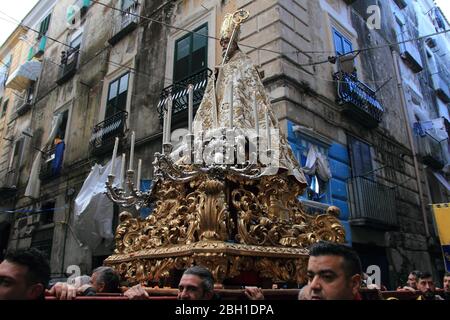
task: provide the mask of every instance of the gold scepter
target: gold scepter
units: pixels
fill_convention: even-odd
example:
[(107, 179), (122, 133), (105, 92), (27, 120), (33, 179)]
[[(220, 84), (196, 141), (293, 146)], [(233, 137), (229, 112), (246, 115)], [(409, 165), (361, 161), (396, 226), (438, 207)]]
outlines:
[(248, 11), (242, 9), (237, 11), (233, 14), (233, 21), (235, 24), (232, 34), (231, 38), (228, 43), (226, 51), (221, 64), (222, 68), (228, 56), (229, 51), (231, 47), (232, 42), (233, 42), (236, 35), (236, 32), (241, 24), (246, 20), (247, 20), (250, 14)]

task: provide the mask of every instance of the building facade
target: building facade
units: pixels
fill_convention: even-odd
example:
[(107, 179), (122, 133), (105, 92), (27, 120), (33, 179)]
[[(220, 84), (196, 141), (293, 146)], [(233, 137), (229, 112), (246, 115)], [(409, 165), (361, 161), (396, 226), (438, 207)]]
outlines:
[[(403, 281), (411, 269), (430, 270), (436, 275), (443, 272), (443, 264), (430, 204), (449, 202), (448, 171), (449, 158), (448, 137), (436, 128), (448, 126), (449, 115), (448, 34), (441, 32), (450, 28), (442, 13), (431, 0), (318, 0), (275, 0), (83, 1), (40, 1), (52, 14), (44, 35), (47, 39), (44, 50), (36, 56), (31, 48), (28, 56), (41, 62), (40, 78), (34, 84), (34, 94), (30, 110), (14, 122), (18, 130), (29, 130), (29, 143), (42, 151), (25, 152), (15, 193), (2, 193), (2, 208), (13, 212), (7, 246), (12, 248), (34, 246), (45, 249), (50, 254), (54, 276), (64, 275), (69, 265), (76, 265), (87, 273), (113, 251), (112, 241), (96, 241), (94, 247), (80, 238), (76, 200), (94, 164), (106, 164), (110, 159), (115, 137), (120, 137), (119, 154), (128, 150), (131, 132), (136, 132), (136, 157), (143, 160), (141, 189), (148, 188), (152, 175), (153, 153), (161, 150), (162, 130), (161, 112), (168, 95), (175, 97), (171, 140), (176, 143), (187, 124), (186, 85), (195, 84), (194, 106), (198, 108), (209, 76), (221, 61), (221, 49), (217, 40), (223, 16), (238, 9), (248, 10), (251, 16), (241, 27), (240, 48), (252, 58), (269, 93), (281, 127), (303, 167), (313, 155), (325, 160), (331, 174), (324, 174), (314, 167), (307, 169), (308, 189), (302, 197), (306, 209), (312, 213), (323, 212), (330, 204), (340, 208), (340, 218), (347, 231), (347, 243), (353, 246), (361, 256), (364, 268), (374, 265), (380, 266), (382, 282), (393, 289)], [(110, 207), (110, 216), (118, 217), (119, 209)], [(111, 229), (118, 223), (115, 217)]]

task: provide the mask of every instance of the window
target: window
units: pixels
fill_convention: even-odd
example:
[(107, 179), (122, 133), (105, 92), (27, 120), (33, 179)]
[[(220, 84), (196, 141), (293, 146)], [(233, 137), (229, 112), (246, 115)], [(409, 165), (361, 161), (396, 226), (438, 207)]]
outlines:
[(195, 33), (190, 33), (175, 41), (175, 57), (174, 66), (173, 81), (177, 82), (190, 76), (206, 68), (207, 68), (208, 46), (207, 48), (208, 38), (207, 39), (208, 31), (208, 27), (206, 24), (194, 30)]
[(25, 141), (24, 138), (20, 138), (20, 139), (14, 142), (8, 165), (8, 171), (12, 172), (14, 173), (14, 177), (12, 183), (13, 186), (17, 183), (18, 174), (20, 167), (22, 163), (22, 156), (24, 148)]
[(39, 32), (38, 39), (46, 35), (49, 28), (51, 16), (51, 14), (49, 14), (41, 23), (39, 28)]
[(333, 28), (333, 37), (336, 53), (338, 55), (343, 55), (353, 51), (351, 41), (349, 40), (340, 33), (337, 30)]
[(362, 176), (368, 178), (373, 179), (373, 170), (371, 152), (371, 147), (364, 142), (352, 136), (348, 136), (348, 142), (350, 154), (351, 162), (352, 173), (353, 177)]
[(34, 96), (35, 83), (33, 82), (29, 87), (27, 90), (26, 97), (26, 103), (31, 104), (33, 100)]
[(44, 229), (38, 229), (33, 232), (31, 243), (31, 247), (39, 250), (43, 252), (45, 257), (50, 261), (51, 255), (53, 240), (53, 238), (54, 228), (46, 228)]
[(61, 172), (63, 166), (65, 147), (66, 146), (65, 141), (68, 119), (69, 111), (65, 110), (57, 115), (58, 122), (56, 128), (54, 128), (56, 132), (54, 137), (52, 143), (46, 146), (46, 151), (43, 156), (43, 161), (40, 172), (39, 176), (41, 180), (47, 180), (59, 176)]
[(109, 86), (107, 102), (106, 108), (105, 119), (109, 118), (113, 116), (117, 113), (121, 111), (126, 111), (127, 96), (129, 77), (129, 73), (126, 73), (110, 83)]
[(77, 35), (71, 40), (70, 45), (72, 47), (76, 49), (80, 49), (81, 45), (81, 42), (83, 33), (81, 33)]
[(1, 115), (1, 118), (3, 118), (6, 114), (8, 106), (9, 100), (10, 99), (6, 99), (3, 103)]
[(76, 31), (70, 38), (69, 44), (71, 48), (67, 49), (67, 47), (62, 55), (61, 62), (63, 66), (62, 70), (62, 80), (59, 84), (60, 84), (75, 74), (77, 68), (80, 48), (81, 46), (83, 33), (82, 29)]
[(56, 135), (56, 137), (60, 138), (62, 140), (66, 139), (65, 138), (67, 126), (69, 111), (70, 110), (65, 110), (62, 114), (62, 118), (61, 122), (58, 127)]
[(43, 204), (39, 213), (41, 216), (40, 220), (42, 224), (47, 225), (45, 224), (50, 224), (54, 222), (53, 219), (54, 221), (55, 202), (53, 201), (49, 202), (47, 202)]

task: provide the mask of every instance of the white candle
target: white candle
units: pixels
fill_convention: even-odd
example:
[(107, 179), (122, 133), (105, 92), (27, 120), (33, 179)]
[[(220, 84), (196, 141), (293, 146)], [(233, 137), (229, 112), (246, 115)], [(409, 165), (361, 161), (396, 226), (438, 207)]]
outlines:
[(166, 143), (170, 143), (171, 139), (171, 135), (172, 109), (173, 103), (172, 96), (169, 96), (168, 102), (167, 115), (167, 123), (166, 128), (167, 126), (166, 139)]
[(125, 169), (126, 155), (124, 152), (122, 155), (122, 160), (120, 174), (120, 182), (121, 180), (120, 187), (123, 189), (125, 178)]
[(256, 135), (258, 138), (259, 134), (259, 121), (258, 108), (258, 104), (256, 96), (257, 96), (256, 91), (254, 94), (254, 111), (255, 127)]
[(218, 127), (218, 123), (217, 106), (217, 102), (216, 93), (216, 89), (214, 86), (213, 108), (212, 112), (213, 122), (213, 128), (214, 128)]
[(111, 163), (111, 165), (110, 174), (113, 175), (114, 171), (115, 164), (115, 160), (117, 155), (119, 140), (118, 136), (117, 138), (116, 136), (115, 141), (113, 152)]
[(141, 173), (142, 163), (142, 159), (139, 159), (138, 162), (138, 167), (137, 178), (136, 187), (139, 191), (140, 189)]
[(135, 132), (133, 131), (131, 135), (131, 144), (130, 157), (129, 170), (133, 170), (134, 153), (135, 143)]
[(266, 126), (266, 131), (267, 145), (267, 149), (270, 150), (271, 148), (271, 143), (270, 128), (269, 117), (268, 110), (266, 110), (265, 118)]
[(188, 128), (189, 134), (192, 134), (192, 130), (193, 112), (193, 86), (191, 83), (188, 88), (189, 92), (188, 112)]
[(162, 150), (164, 154), (164, 144), (166, 143), (167, 137), (166, 139), (167, 123), (167, 110), (164, 110), (163, 125), (163, 134), (162, 143), (163, 145)]
[(229, 121), (230, 129), (234, 128), (233, 127), (233, 77), (230, 81), (229, 90), (230, 90), (229, 95), (230, 93), (229, 102)]

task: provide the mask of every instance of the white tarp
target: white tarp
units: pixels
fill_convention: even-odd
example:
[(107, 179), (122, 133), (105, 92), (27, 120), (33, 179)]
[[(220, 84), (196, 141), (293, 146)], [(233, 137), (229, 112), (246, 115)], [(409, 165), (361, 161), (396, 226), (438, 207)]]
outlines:
[[(105, 193), (106, 189), (105, 183), (110, 172), (111, 168), (111, 159), (106, 166), (95, 164), (83, 185), (75, 201), (75, 232), (82, 243), (89, 246), (94, 251), (103, 241), (103, 244), (113, 241), (114, 236), (112, 228), (113, 218), (113, 204), (108, 198)], [(117, 158), (115, 162), (115, 169), (113, 173), (117, 177), (112, 185), (117, 186), (121, 182), (120, 176), (121, 158)]]
[(325, 182), (329, 181), (332, 176), (328, 161), (324, 155), (320, 153), (315, 145), (311, 145), (308, 153), (306, 162), (305, 167), (302, 168), (305, 174), (312, 175), (317, 175)]
[[(40, 184), (41, 182), (39, 178), (40, 171), (42, 158), (42, 152), (38, 151), (35, 158), (33, 162), (31, 171), (27, 186), (24, 194), (26, 197), (30, 197), (35, 199), (39, 198), (40, 194)], [(46, 142), (43, 148), (47, 147), (55, 138), (58, 128), (61, 123), (62, 119), (62, 113), (57, 113), (59, 114), (54, 115), (52, 122), (52, 129)]]

